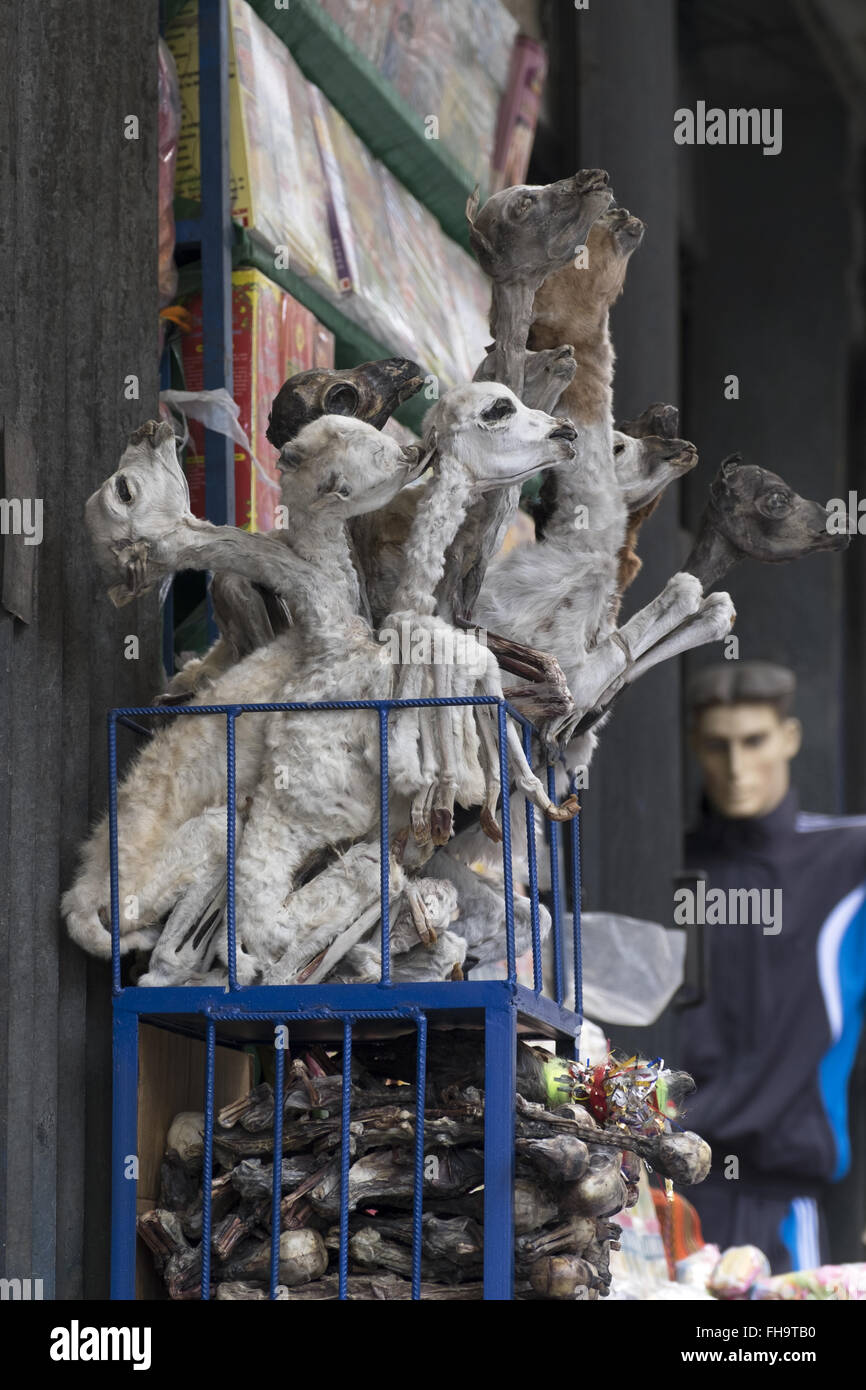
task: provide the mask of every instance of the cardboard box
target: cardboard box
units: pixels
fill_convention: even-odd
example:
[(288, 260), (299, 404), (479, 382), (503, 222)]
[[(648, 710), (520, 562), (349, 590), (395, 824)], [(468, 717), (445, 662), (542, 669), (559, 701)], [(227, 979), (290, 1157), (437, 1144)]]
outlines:
[[(236, 525), (260, 532), (274, 528), (274, 507), (279, 501), (279, 475), (276, 469), (277, 452), (265, 438), (272, 401), (287, 378), (315, 366), (334, 366), (334, 338), (305, 307), (254, 268), (241, 268), (232, 275), (234, 388), (240, 422), (271, 485), (260, 476), (245, 449), (235, 448)], [(201, 296), (197, 294), (187, 306), (193, 320), (193, 330), (183, 338), (183, 364), (187, 391), (203, 389)], [(186, 468), (193, 513), (205, 516), (204, 428), (198, 423), (190, 420), (190, 445), (187, 451)]]
[[(159, 1205), (160, 1171), (168, 1130), (175, 1115), (184, 1111), (203, 1112), (206, 1052), (204, 1043), (143, 1023), (139, 1030), (138, 1142), (139, 1173), (137, 1191), (137, 1215)], [(215, 1068), (215, 1111), (249, 1091), (253, 1083), (253, 1058), (249, 1053), (217, 1045)], [(152, 1254), (137, 1237), (136, 1282), (136, 1299), (166, 1299), (166, 1291), (154, 1268)]]

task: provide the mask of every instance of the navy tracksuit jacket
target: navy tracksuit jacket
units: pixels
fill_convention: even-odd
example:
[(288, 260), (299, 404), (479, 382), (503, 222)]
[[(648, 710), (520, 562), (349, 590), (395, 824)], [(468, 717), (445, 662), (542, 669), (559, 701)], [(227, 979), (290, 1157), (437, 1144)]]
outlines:
[(708, 1140), (713, 1150), (713, 1172), (706, 1184), (688, 1191), (701, 1216), (705, 1238), (721, 1245), (755, 1243), (766, 1251), (776, 1272), (823, 1262), (820, 1197), (828, 1181), (844, 1176), (850, 1164), (846, 1089), (857, 1049), (866, 1000), (866, 819), (799, 815), (794, 791), (766, 818), (728, 820), (705, 808), (700, 825), (686, 837), (686, 866), (708, 872), (708, 888), (781, 890), (782, 927), (777, 935), (765, 935), (760, 923), (706, 925), (703, 929), (708, 962), (708, 998), (681, 1015), (678, 1063), (692, 1073), (699, 1089), (688, 1101), (685, 1123)]

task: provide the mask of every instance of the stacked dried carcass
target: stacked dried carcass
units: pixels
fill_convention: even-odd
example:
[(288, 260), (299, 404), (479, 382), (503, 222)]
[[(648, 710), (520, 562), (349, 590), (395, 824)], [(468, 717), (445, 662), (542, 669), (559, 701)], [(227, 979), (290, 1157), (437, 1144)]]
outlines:
[[(514, 1198), (515, 1295), (518, 1299), (593, 1300), (608, 1294), (610, 1248), (620, 1231), (610, 1218), (636, 1200), (642, 1160), (667, 1179), (689, 1184), (702, 1181), (709, 1169), (710, 1150), (697, 1135), (671, 1127), (669, 1096), (685, 1089), (684, 1079), (635, 1060), (586, 1069), (520, 1043), (518, 1047)], [(352, 1064), (349, 1185), (348, 1296), (352, 1300), (411, 1297), (416, 1104), (413, 1037), (355, 1046)], [(421, 1298), (480, 1299), (483, 1293), (484, 1135), (483, 1052), (478, 1033), (436, 1029), (430, 1035), (425, 1093)], [(284, 1097), (279, 1250), (279, 1297), (288, 1300), (332, 1300), (338, 1296), (342, 1082), (338, 1060), (314, 1046), (287, 1069)], [(269, 1296), (274, 1140), (274, 1091), (265, 1081), (219, 1112), (213, 1142), (211, 1296), (221, 1299), (264, 1299)], [(139, 1217), (139, 1233), (152, 1251), (171, 1298), (201, 1297), (203, 1116), (186, 1113), (175, 1118), (167, 1136), (159, 1207)]]

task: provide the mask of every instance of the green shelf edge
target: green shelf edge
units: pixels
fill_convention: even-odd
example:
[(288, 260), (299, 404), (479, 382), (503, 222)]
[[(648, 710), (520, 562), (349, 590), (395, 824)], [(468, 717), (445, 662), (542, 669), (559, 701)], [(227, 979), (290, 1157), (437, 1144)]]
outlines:
[(440, 141), (426, 138), (423, 120), (345, 35), (331, 16), (312, 0), (290, 0), (286, 9), (275, 9), (274, 0), (250, 0), (253, 9), (287, 46), (306, 77), (320, 89), (353, 128), (367, 147), (439, 221), (445, 232), (466, 249), (470, 250), (465, 212), (466, 199), (473, 191), (476, 182)]

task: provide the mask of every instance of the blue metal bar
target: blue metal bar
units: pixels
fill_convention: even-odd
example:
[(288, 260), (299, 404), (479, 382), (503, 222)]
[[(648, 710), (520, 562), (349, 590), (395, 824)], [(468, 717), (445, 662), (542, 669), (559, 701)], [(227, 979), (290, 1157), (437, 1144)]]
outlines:
[(122, 725), (142, 736), (150, 738), (154, 737), (155, 731), (148, 728), (125, 716), (118, 716), (117, 723)]
[[(504, 1007), (506, 1002), (515, 1004), (521, 1016), (538, 1025), (538, 1035), (574, 1037), (577, 1024), (575, 1013), (532, 991), (504, 980), (476, 981), (401, 983), (398, 994), (393, 988), (384, 989), (379, 982), (309, 986), (305, 985), (242, 987), (230, 995), (220, 986), (167, 986), (156, 988), (128, 987), (115, 997), (114, 1009), (143, 1016), (183, 1014), (212, 1019), (219, 1024), (243, 1020), (272, 1022), (290, 1017), (295, 1028), (301, 1028), (306, 1021), (331, 1021), (338, 1036), (345, 1018), (415, 1022), (417, 1012), (457, 1011), (467, 1017), (474, 1012), (480, 1017), (487, 1009)], [(270, 1031), (259, 1040), (270, 1042)]]
[(489, 1010), (485, 1017), (484, 1193), (484, 1300), (511, 1301), (513, 1294), (514, 1240), (514, 1099), (516, 1087), (516, 1009), (510, 1003), (504, 1007)]
[(133, 1300), (135, 1296), (137, 1166), (138, 1143), (137, 1128), (138, 1086), (138, 1018), (137, 1014), (114, 1011), (113, 1027), (112, 1165), (111, 1170), (111, 1299), (116, 1300)]
[(200, 218), (189, 218), (185, 219), (176, 219), (175, 228), (175, 239), (176, 245), (194, 245), (201, 242), (202, 234), (202, 226)]
[(236, 725), (237, 709), (229, 708), (226, 714), (227, 813), (226, 913), (227, 946), (229, 989), (235, 991), (238, 987), (237, 975), (235, 901), (236, 779)]
[(340, 1181), (339, 1289), (339, 1300), (347, 1301), (349, 1193), (351, 1077), (352, 1041), (352, 1020), (346, 1017), (343, 1028), (342, 1091)]
[[(231, 256), (233, 239), (230, 192), (229, 35), (227, 0), (199, 0), (199, 115), (201, 179), (201, 209), (200, 224), (202, 276), (203, 380), (204, 389), (224, 388), (233, 393)], [(205, 470), (206, 516), (216, 524), (235, 524), (234, 442), (222, 434), (205, 430)]]
[(118, 842), (117, 737), (117, 712), (110, 712), (108, 718), (109, 821), (110, 889), (112, 976), (113, 993), (117, 995), (121, 989), (119, 895)]
[(271, 1300), (275, 1300), (279, 1277), (279, 1266), (281, 1219), (282, 1164), (284, 1107), (285, 1043), (287, 1031), (286, 1025), (277, 1023), (274, 1030), (275, 1075), (274, 1086), (274, 1162), (273, 1167), (270, 1296)]
[(388, 776), (389, 771), (388, 752), (388, 709), (379, 708), (379, 759), (380, 781), (380, 892), (381, 914), (381, 972), (380, 981), (383, 986), (390, 985), (390, 890), (389, 799)]
[(570, 822), (569, 829), (571, 840), (572, 899), (573, 964), (574, 970), (574, 1011), (582, 1022), (583, 1013), (582, 990), (581, 916), (580, 820), (579, 814)]
[(416, 1104), (413, 1198), (412, 1259), (412, 1283), (411, 1298), (416, 1301), (420, 1300), (423, 1221), (424, 1138), (426, 1076), (427, 1020), (425, 1015), (419, 1014), (417, 1021)]
[[(535, 991), (540, 992), (543, 988), (543, 976), (538, 896), (538, 880), (534, 809), (527, 798), (525, 805), (528, 867), (533, 965), (533, 979)], [(532, 766), (532, 734), (530, 728), (524, 727), (522, 733), (524, 751), (528, 762)]]
[[(551, 884), (551, 903), (553, 942), (554, 986), (554, 997), (557, 1004), (562, 1006), (563, 998), (562, 955), (562, 923), (559, 875), (559, 823), (549, 822), (547, 827)], [(555, 766), (547, 765), (547, 792), (552, 801), (556, 800)]]
[(503, 871), (505, 904), (506, 948), (508, 984), (516, 984), (516, 965), (513, 892), (513, 877), (510, 812), (510, 773), (508, 757), (507, 728), (507, 715), (504, 703), (499, 703), (498, 712), (499, 755), (500, 767)]
[(319, 712), (372, 709), (377, 710), (394, 710), (443, 706), (500, 706), (510, 713), (510, 707), (495, 696), (455, 697), (428, 697), (413, 699), (371, 699), (322, 702), (284, 702), (195, 705), (118, 707), (111, 712), (116, 717), (127, 716), (160, 715), (166, 717), (224, 714), (229, 708), (238, 713)]
[(201, 1300), (210, 1300), (213, 1156), (213, 1143), (215, 1096), (215, 1023), (208, 1019), (206, 1031), (206, 1056), (204, 1134), (202, 1192), (201, 1284)]

